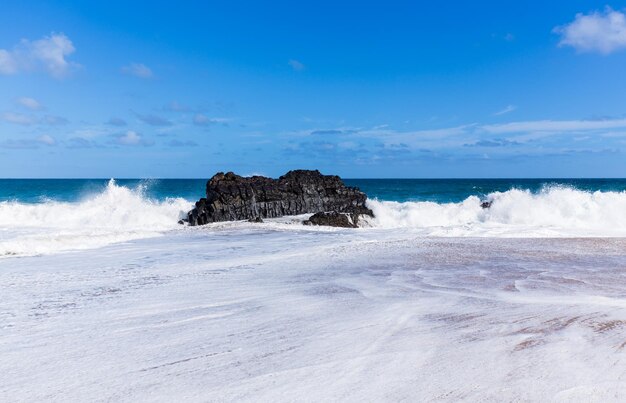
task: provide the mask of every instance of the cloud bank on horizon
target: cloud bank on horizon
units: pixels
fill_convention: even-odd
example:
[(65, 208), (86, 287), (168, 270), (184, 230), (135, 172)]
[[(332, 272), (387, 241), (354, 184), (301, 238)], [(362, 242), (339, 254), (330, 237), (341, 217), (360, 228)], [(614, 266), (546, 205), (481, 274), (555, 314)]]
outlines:
[[(141, 7), (130, 8), (121, 16), (75, 3), (74, 12), (66, 15), (60, 7), (27, 2), (10, 2), (10, 13), (0, 16), (0, 164), (5, 177), (205, 177), (220, 169), (276, 175), (292, 168), (316, 168), (350, 177), (626, 176), (626, 114), (625, 106), (626, 82), (621, 72), (626, 61), (626, 15), (623, 8), (596, 3), (594, 8), (584, 10), (578, 2), (562, 2), (558, 12), (548, 8), (540, 15), (529, 15), (511, 5), (497, 9), (456, 4), (459, 15), (470, 15), (500, 24), (472, 24), (435, 7), (408, 5), (402, 10), (372, 10), (337, 7), (321, 3), (318, 10), (303, 5), (283, 8), (274, 14), (253, 5), (243, 14), (226, 4), (205, 4), (203, 10), (180, 9), (167, 16), (157, 9), (136, 24)], [(28, 16), (36, 9), (41, 18), (23, 26), (6, 15)], [(186, 23), (158, 25), (165, 18)], [(351, 24), (340, 23), (347, 14), (353, 17)], [(298, 15), (298, 23), (290, 24), (286, 18)]]

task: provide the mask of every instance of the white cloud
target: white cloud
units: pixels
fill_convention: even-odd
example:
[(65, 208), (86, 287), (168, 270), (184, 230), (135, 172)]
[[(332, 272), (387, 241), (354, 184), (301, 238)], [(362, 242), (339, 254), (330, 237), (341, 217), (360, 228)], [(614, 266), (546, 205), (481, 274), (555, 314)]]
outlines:
[(10, 112), (0, 114), (0, 120), (9, 123), (23, 125), (27, 126), (30, 125), (37, 124), (55, 126), (68, 124), (68, 120), (60, 116), (46, 115), (40, 118), (36, 117), (36, 116)]
[(443, 148), (451, 146), (461, 146), (468, 141), (468, 136), (480, 127), (475, 124), (469, 124), (454, 127), (409, 131), (399, 131), (391, 128), (375, 129), (356, 129), (351, 132), (350, 136), (346, 141), (365, 139), (380, 141), (387, 146), (408, 146), (415, 149), (424, 148)]
[(293, 59), (292, 59), (288, 61), (289, 66), (295, 71), (302, 71), (305, 69), (305, 65), (301, 62), (297, 60)]
[(499, 111), (493, 114), (496, 116), (498, 116), (503, 115), (514, 111), (518, 108), (514, 105), (507, 105), (506, 107)]
[(574, 120), (556, 121), (552, 120), (530, 121), (514, 122), (503, 124), (485, 125), (480, 127), (484, 130), (491, 133), (508, 133), (531, 132), (561, 132), (584, 131), (609, 129), (622, 128), (626, 127), (626, 119), (613, 119), (611, 120)]
[(129, 145), (135, 145), (141, 143), (143, 137), (134, 131), (127, 131), (126, 134), (122, 135), (123, 136), (118, 137), (118, 141), (120, 144)]
[(589, 14), (578, 13), (573, 22), (565, 25), (554, 28), (554, 32), (562, 36), (558, 46), (570, 46), (581, 52), (595, 52), (603, 54), (609, 54), (622, 49), (626, 48), (626, 17), (623, 13), (607, 7), (604, 12), (596, 11)]
[(22, 39), (12, 50), (0, 49), (0, 74), (8, 75), (28, 71), (45, 71), (55, 78), (60, 78), (64, 77), (72, 71), (78, 65), (67, 60), (67, 57), (75, 52), (75, 48), (72, 42), (65, 34), (53, 34), (38, 40), (30, 41), (26, 39)]
[(16, 61), (14, 57), (11, 53), (4, 49), (0, 49), (0, 74), (6, 74), (4, 75), (15, 74), (18, 70), (18, 66)]
[(203, 114), (199, 113), (195, 115), (193, 119), (193, 123), (198, 126), (208, 126), (214, 124), (222, 124), (227, 125), (231, 120), (232, 119), (222, 118), (211, 118)]
[(31, 110), (36, 111), (44, 109), (43, 105), (40, 102), (33, 98), (27, 97), (20, 97), (22, 98), (18, 98), (16, 102), (20, 105), (26, 108)]
[(154, 144), (152, 141), (144, 139), (142, 135), (134, 131), (130, 130), (125, 133), (118, 135), (114, 135), (115, 139), (114, 144), (134, 146), (136, 145), (149, 146)]
[(106, 127), (98, 126), (93, 126), (89, 127), (86, 127), (75, 130), (72, 134), (74, 138), (78, 138), (88, 140), (107, 135), (111, 135), (111, 129)]
[[(341, 140), (336, 144), (347, 148), (356, 144), (365, 144), (378, 143), (388, 149), (436, 150), (475, 146), (488, 147), (495, 149), (504, 149), (510, 146), (518, 146), (522, 148), (531, 144), (536, 145), (545, 139), (556, 137), (565, 141), (579, 140), (584, 136), (586, 141), (593, 141), (620, 133), (626, 133), (626, 118), (621, 119), (587, 120), (551, 120), (521, 121), (498, 124), (469, 124), (460, 126), (426, 130), (401, 131), (391, 128), (351, 129), (348, 135), (342, 134), (340, 139), (340, 133), (347, 133), (344, 129), (325, 130), (329, 139)], [(289, 137), (303, 136), (302, 132), (290, 133)]]
[(56, 145), (56, 140), (51, 136), (46, 134), (38, 137), (37, 140), (40, 143), (50, 146), (52, 146)]
[(32, 42), (31, 47), (31, 53), (33, 58), (43, 63), (47, 71), (52, 75), (56, 77), (64, 76), (70, 70), (70, 64), (64, 57), (74, 53), (75, 49), (71, 41), (64, 34), (59, 35), (54, 35)]
[(8, 112), (0, 114), (0, 120), (9, 123), (23, 125), (28, 126), (37, 123), (37, 119), (35, 117), (28, 115), (17, 113)]
[(131, 75), (140, 78), (148, 79), (153, 77), (153, 73), (151, 69), (145, 65), (140, 63), (131, 63), (130, 65), (122, 67), (121, 71), (125, 74)]
[(52, 146), (56, 146), (57, 144), (56, 140), (52, 137), (48, 135), (42, 135), (36, 138), (18, 139), (10, 139), (0, 142), (0, 148), (13, 149), (37, 149), (40, 145)]
[(425, 139), (438, 141), (445, 138), (457, 136), (465, 134), (477, 126), (471, 123), (470, 125), (465, 125), (447, 128), (402, 132), (390, 129), (374, 130), (360, 130), (356, 132), (359, 135), (376, 138), (384, 137), (392, 140), (393, 143), (410, 142), (416, 140), (425, 140)]

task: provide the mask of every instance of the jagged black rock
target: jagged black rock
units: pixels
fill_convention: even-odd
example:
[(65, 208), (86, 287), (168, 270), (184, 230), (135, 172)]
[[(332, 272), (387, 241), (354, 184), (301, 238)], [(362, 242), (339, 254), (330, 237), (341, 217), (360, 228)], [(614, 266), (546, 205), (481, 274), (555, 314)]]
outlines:
[(213, 222), (258, 219), (269, 218), (310, 213), (331, 212), (350, 214), (355, 226), (360, 215), (374, 216), (372, 211), (365, 206), (367, 196), (357, 188), (346, 186), (338, 176), (322, 175), (318, 170), (293, 170), (277, 179), (273, 179), (261, 176), (243, 177), (230, 172), (225, 174), (221, 172), (216, 174), (207, 182), (206, 197), (196, 202), (196, 207), (188, 213), (187, 221), (190, 226), (201, 225)]

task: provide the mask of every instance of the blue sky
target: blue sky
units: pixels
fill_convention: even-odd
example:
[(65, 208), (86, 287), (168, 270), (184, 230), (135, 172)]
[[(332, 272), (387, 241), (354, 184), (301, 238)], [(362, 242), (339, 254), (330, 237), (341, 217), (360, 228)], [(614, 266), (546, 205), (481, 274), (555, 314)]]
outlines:
[(218, 170), (275, 176), (295, 168), (314, 168), (348, 177), (626, 177), (626, 3), (585, 1), (538, 1), (416, 2), (251, 2), (233, 1), (143, 2), (4, 1), (0, 15), (0, 177), (208, 177)]

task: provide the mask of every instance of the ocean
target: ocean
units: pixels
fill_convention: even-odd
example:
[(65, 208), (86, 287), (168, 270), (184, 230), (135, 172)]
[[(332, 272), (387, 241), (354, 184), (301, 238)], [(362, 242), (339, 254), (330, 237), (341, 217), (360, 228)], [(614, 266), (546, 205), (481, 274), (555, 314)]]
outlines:
[[(358, 187), (368, 195), (369, 205), (377, 216), (365, 226), (372, 228), (402, 229), (426, 236), (527, 237), (587, 237), (626, 236), (626, 179), (360, 179), (346, 179), (346, 184)], [(0, 184), (0, 258), (51, 253), (76, 249), (87, 249), (129, 240), (153, 237), (185, 229), (177, 223), (204, 193), (206, 181), (194, 179), (63, 179), (21, 180), (1, 179)], [(493, 201), (491, 209), (481, 209), (482, 201)], [(280, 225), (280, 220), (270, 220), (270, 224)]]
[[(551, 188), (569, 188), (589, 192), (626, 192), (626, 179), (343, 179), (347, 185), (358, 187), (372, 199), (401, 202), (414, 201), (429, 201), (439, 203), (458, 203), (472, 196), (484, 197), (495, 192), (505, 192), (512, 189), (525, 190), (535, 193)], [(68, 202), (77, 202), (106, 191), (111, 179), (0, 179), (0, 202), (11, 201), (26, 203), (41, 203), (49, 201)], [(203, 196), (207, 179), (115, 179), (114, 183), (118, 186), (141, 191), (148, 199), (162, 201), (168, 198), (182, 198), (194, 201)]]
[[(174, 401), (625, 401), (626, 394), (626, 179), (472, 179), (452, 180), (348, 179), (344, 181), (365, 191), (375, 216), (356, 229), (302, 226), (304, 216), (277, 218), (262, 223), (232, 222), (190, 228), (177, 223), (203, 194), (206, 180), (0, 180), (0, 374), (0, 401)], [(482, 201), (493, 202), (489, 210), (481, 207)]]

